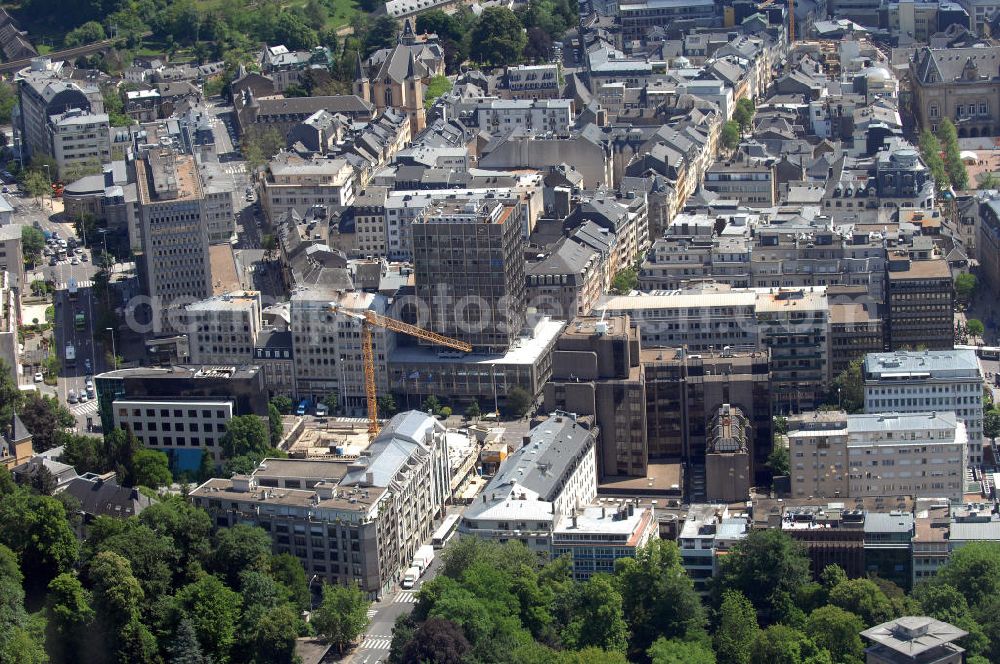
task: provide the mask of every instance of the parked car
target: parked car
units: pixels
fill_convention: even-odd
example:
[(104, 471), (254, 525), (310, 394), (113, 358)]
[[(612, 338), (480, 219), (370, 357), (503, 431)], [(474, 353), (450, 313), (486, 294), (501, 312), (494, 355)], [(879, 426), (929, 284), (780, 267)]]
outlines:
[(44, 377), (42, 373), (37, 371), (34, 375), (34, 382), (36, 383), (40, 383), (44, 381)]
[(78, 400), (80, 403), (84, 403), (88, 401), (88, 397), (84, 391), (81, 391), (79, 395)]
[(85, 358), (84, 363), (84, 367), (86, 372), (90, 373), (92, 370), (92, 366), (90, 358)]
[(77, 404), (79, 399), (75, 390), (71, 389), (67, 395), (67, 402), (71, 404)]
[(78, 257), (74, 256), (71, 260), (71, 265), (79, 265), (80, 263), (80, 261)]
[(85, 253), (81, 253), (80, 258), (81, 261), (84, 262), (88, 262), (89, 259), (87, 254)]

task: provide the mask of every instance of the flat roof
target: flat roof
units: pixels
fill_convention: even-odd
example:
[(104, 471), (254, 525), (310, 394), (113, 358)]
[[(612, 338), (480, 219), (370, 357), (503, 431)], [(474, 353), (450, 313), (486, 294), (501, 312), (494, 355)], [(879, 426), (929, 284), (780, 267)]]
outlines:
[(235, 257), (232, 246), (227, 243), (225, 244), (209, 245), (209, 257), (211, 270), (212, 288), (213, 295), (216, 296), (235, 291), (241, 290), (242, 286), (237, 273)]
[(870, 353), (865, 356), (863, 368), (866, 379), (871, 378), (876, 380), (881, 377), (904, 377), (913, 373), (915, 377), (958, 377), (981, 378), (981, 370), (974, 349), (951, 349), (947, 350), (902, 351)]
[(565, 321), (558, 321), (545, 317), (535, 326), (532, 337), (520, 337), (513, 348), (502, 354), (467, 354), (456, 357), (440, 357), (438, 348), (412, 347), (398, 347), (391, 353), (390, 363), (412, 363), (490, 366), (517, 365), (535, 365), (546, 349), (556, 340), (566, 324)]
[(967, 632), (948, 623), (924, 616), (908, 616), (884, 623), (863, 631), (861, 635), (875, 643), (913, 658), (927, 651), (938, 648), (967, 635)]

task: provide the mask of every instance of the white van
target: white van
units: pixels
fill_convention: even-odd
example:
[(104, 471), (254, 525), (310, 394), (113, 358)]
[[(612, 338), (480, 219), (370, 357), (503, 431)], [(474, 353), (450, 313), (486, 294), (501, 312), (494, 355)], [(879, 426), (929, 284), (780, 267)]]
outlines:
[(401, 585), (403, 589), (409, 589), (413, 588), (420, 576), (421, 572), (420, 567), (410, 567), (404, 574), (403, 580)]

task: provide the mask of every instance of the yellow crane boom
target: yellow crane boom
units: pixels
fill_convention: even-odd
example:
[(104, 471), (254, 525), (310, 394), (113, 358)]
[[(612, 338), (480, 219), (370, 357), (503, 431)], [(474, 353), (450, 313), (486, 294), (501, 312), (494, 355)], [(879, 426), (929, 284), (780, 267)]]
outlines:
[(466, 342), (458, 340), (367, 310), (362, 313), (347, 310), (336, 303), (331, 303), (331, 311), (362, 321), (362, 353), (365, 377), (365, 386), (370, 435), (374, 437), (379, 431), (377, 397), (375, 381), (374, 355), (371, 330), (373, 326), (408, 335), (457, 350), (471, 352), (472, 346)]

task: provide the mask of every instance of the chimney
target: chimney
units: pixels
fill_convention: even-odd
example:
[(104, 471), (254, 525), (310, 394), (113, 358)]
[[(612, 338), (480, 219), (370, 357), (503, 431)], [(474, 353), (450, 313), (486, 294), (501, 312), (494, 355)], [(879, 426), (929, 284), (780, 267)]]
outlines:
[(367, 471), (365, 475), (365, 484), (371, 487), (374, 483), (374, 475), (373, 471)]

